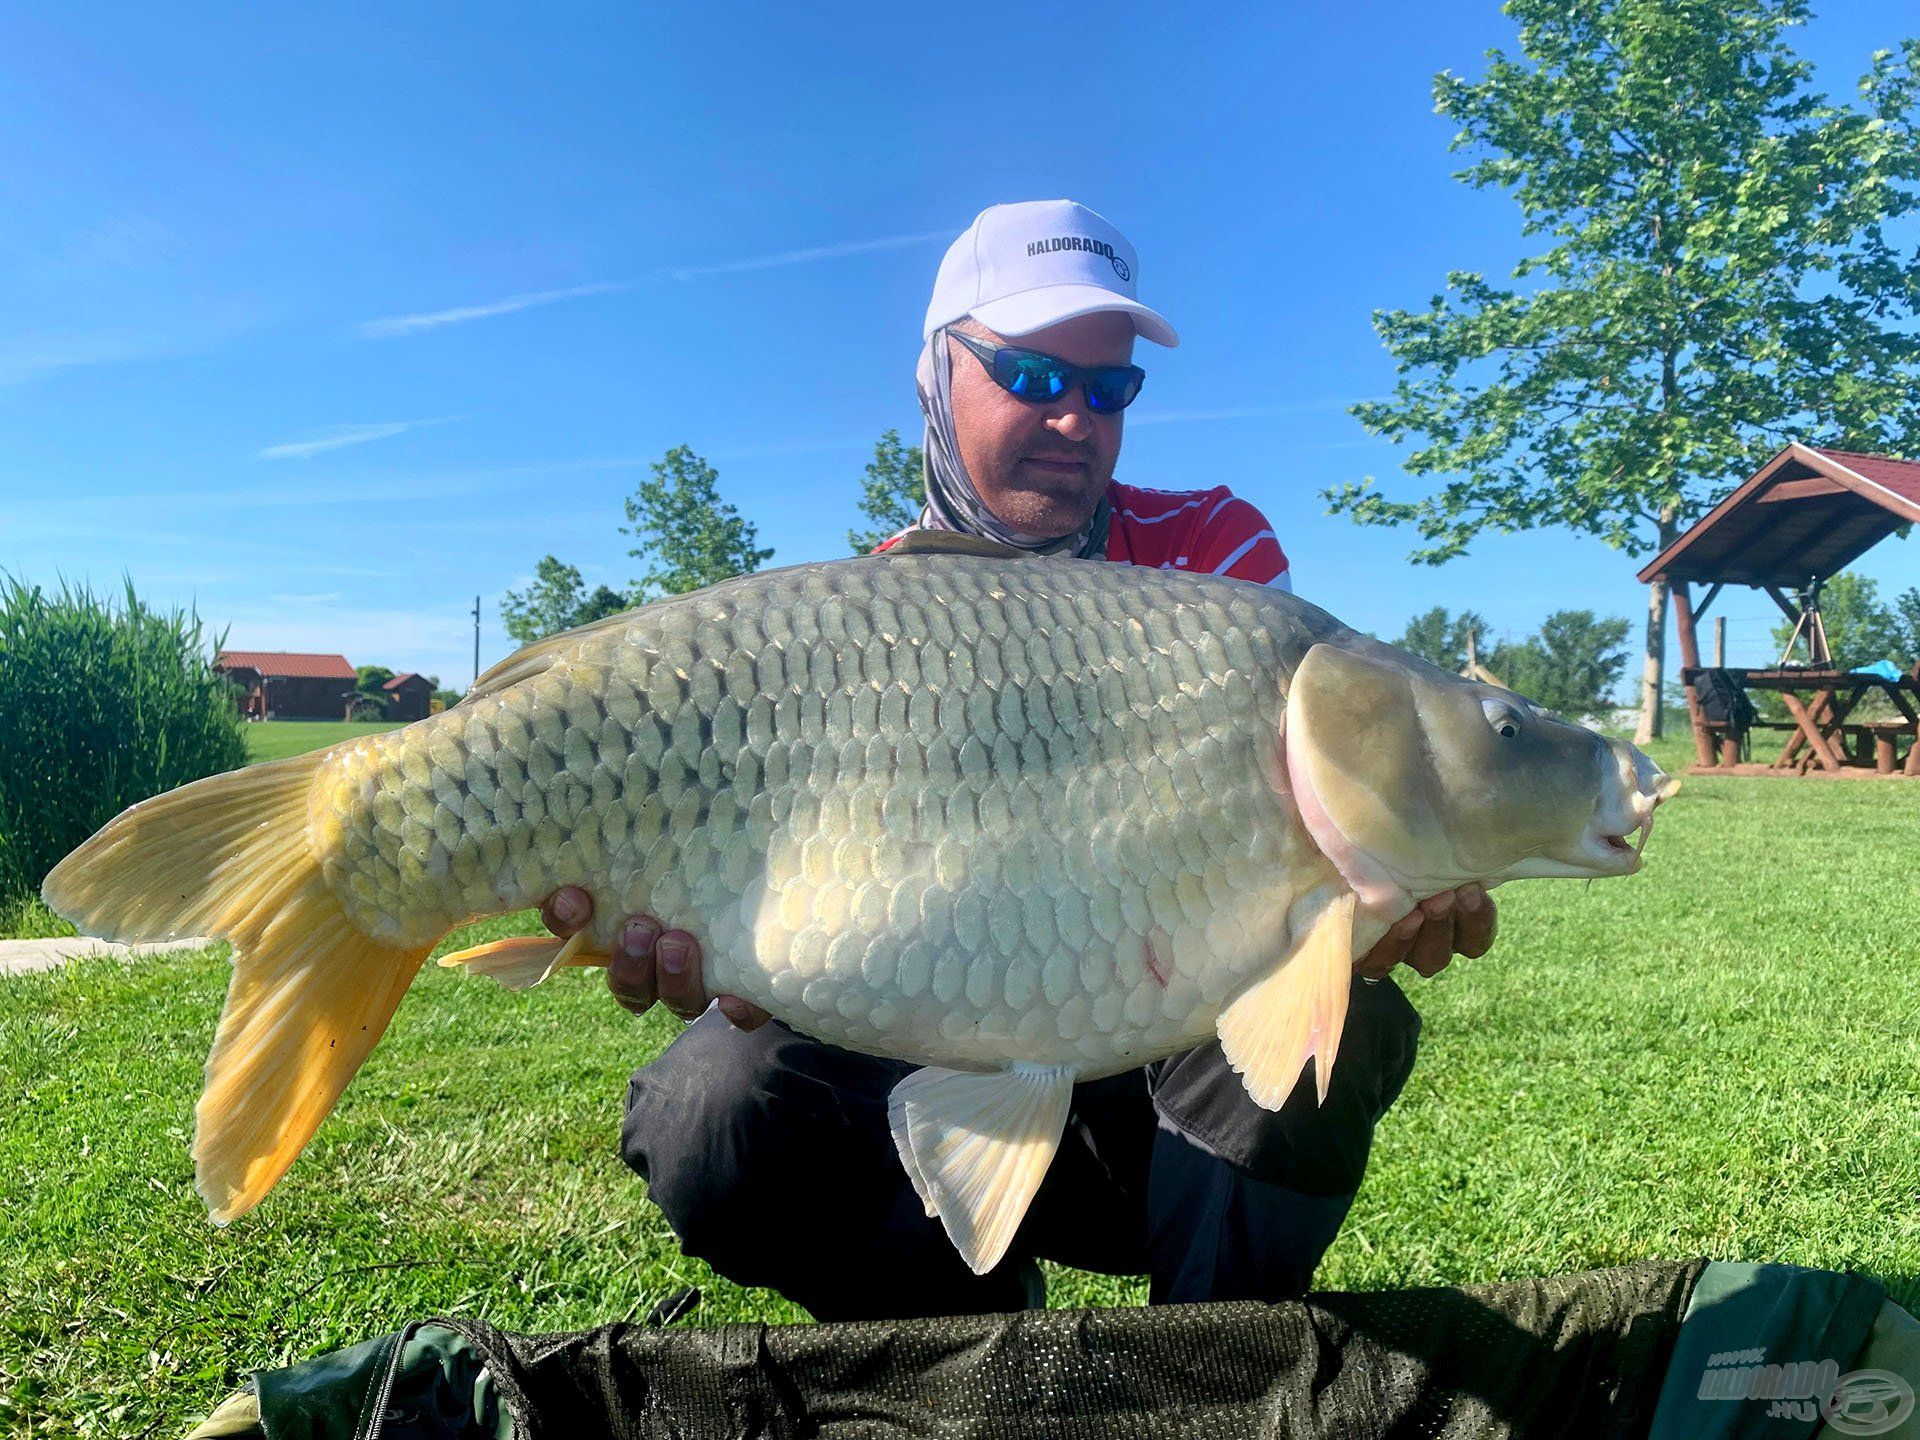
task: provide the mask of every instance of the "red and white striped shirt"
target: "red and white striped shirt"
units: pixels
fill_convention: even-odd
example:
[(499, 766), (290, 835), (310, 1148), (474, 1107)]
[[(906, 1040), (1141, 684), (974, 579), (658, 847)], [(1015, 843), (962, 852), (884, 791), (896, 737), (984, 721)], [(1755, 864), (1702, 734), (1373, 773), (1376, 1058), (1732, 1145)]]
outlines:
[[(1292, 591), (1289, 563), (1268, 520), (1256, 507), (1221, 486), (1199, 491), (1170, 491), (1131, 486), (1111, 481), (1107, 495), (1112, 511), (1106, 559), (1121, 563), (1229, 576)], [(879, 546), (883, 551), (909, 531), (902, 531)]]
[(1107, 495), (1113, 510), (1106, 559), (1136, 565), (1222, 575), (1291, 590), (1290, 564), (1265, 516), (1254, 505), (1234, 495), (1223, 485), (1200, 491), (1169, 491), (1130, 486), (1112, 481)]

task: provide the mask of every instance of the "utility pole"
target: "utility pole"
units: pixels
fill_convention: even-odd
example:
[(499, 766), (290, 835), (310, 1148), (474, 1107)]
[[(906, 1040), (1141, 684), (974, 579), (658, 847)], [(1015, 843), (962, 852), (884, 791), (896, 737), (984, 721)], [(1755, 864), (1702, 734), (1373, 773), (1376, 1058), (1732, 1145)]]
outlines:
[(480, 670), (480, 653), (481, 597), (476, 595), (472, 612), (474, 624), (474, 683), (476, 686)]

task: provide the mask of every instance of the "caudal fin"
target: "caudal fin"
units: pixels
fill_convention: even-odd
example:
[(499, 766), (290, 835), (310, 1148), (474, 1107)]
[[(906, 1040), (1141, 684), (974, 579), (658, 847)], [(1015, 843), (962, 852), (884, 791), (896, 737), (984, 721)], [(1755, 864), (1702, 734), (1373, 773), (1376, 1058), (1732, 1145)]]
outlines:
[(258, 1203), (304, 1147), (387, 1026), (428, 949), (398, 950), (372, 940), (350, 919), (328, 890), (309, 841), (309, 794), (324, 751), (204, 779), (127, 809), (57, 865), (41, 887), (46, 903), (88, 935), (127, 942), (201, 935), (232, 941), (234, 970), (196, 1111), (196, 1185), (217, 1223), (229, 1222)]

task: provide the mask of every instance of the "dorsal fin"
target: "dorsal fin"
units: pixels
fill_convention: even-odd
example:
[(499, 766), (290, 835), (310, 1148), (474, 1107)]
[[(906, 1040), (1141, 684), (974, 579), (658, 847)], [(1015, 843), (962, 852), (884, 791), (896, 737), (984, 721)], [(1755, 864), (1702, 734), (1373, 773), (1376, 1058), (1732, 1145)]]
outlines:
[(877, 559), (911, 554), (963, 554), (996, 558), (1029, 558), (1031, 552), (968, 533), (949, 531), (917, 529), (907, 532), (885, 550), (875, 552)]
[(515, 652), (482, 673), (462, 699), (462, 703), (499, 691), (548, 669), (561, 652), (571, 649), (583, 640), (602, 631), (627, 624), (635, 612), (628, 609), (581, 626), (544, 637)]

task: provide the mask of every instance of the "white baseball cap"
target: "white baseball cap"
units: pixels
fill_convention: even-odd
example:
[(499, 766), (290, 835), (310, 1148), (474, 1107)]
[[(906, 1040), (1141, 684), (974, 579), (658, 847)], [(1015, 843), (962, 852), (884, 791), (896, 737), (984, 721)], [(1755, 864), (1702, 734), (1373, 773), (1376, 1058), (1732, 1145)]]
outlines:
[(938, 271), (922, 337), (969, 316), (1001, 335), (1021, 336), (1079, 316), (1102, 311), (1120, 311), (1131, 315), (1137, 334), (1164, 347), (1177, 346), (1178, 335), (1163, 317), (1137, 300), (1138, 259), (1134, 248), (1110, 221), (1087, 207), (1064, 199), (995, 205), (983, 211), (948, 250)]

